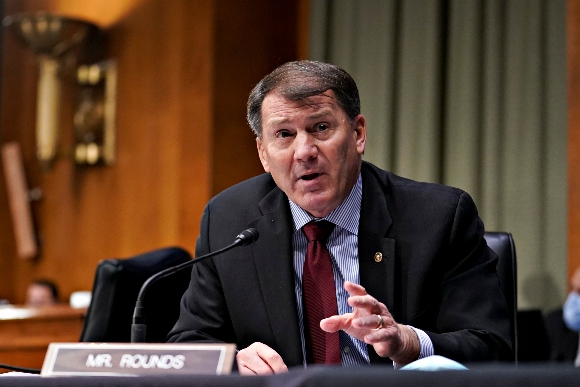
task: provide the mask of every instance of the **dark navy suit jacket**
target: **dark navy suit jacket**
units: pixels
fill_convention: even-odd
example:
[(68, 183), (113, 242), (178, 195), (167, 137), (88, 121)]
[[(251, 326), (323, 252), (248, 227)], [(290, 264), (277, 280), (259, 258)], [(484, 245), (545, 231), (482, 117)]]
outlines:
[[(436, 354), (462, 362), (508, 359), (512, 355), (508, 313), (495, 268), (497, 259), (483, 238), (484, 228), (471, 197), (459, 189), (405, 179), (363, 161), (362, 170), (363, 195), (358, 240), (361, 285), (373, 296), (386, 305), (398, 323), (408, 324), (424, 330), (432, 340)], [(206, 206), (196, 247), (196, 257), (231, 244), (241, 230), (254, 227), (260, 231), (259, 240), (250, 246), (237, 248), (194, 266), (189, 287), (182, 299), (180, 317), (168, 338), (170, 342), (218, 341), (234, 343), (241, 349), (255, 342), (262, 342), (277, 351), (289, 367), (303, 364), (295, 291), (292, 249), (292, 220), (287, 197), (275, 184), (270, 174), (263, 174), (229, 188), (212, 199)], [(391, 363), (390, 359), (380, 357), (368, 346), (371, 363)], [(379, 263), (374, 260), (375, 252), (382, 252), (383, 258)]]

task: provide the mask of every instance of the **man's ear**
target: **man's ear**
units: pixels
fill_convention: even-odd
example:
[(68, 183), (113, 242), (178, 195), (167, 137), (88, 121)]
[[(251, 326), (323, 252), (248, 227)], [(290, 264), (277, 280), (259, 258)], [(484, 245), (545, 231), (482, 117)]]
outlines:
[(264, 170), (266, 171), (264, 172), (269, 172), (269, 168), (267, 156), (267, 152), (266, 152), (263, 144), (259, 137), (256, 137), (256, 142), (258, 154)]
[(359, 114), (355, 119), (353, 124), (356, 135), (357, 152), (362, 155), (364, 152), (366, 144), (366, 134), (367, 136), (366, 127), (366, 121), (363, 115)]

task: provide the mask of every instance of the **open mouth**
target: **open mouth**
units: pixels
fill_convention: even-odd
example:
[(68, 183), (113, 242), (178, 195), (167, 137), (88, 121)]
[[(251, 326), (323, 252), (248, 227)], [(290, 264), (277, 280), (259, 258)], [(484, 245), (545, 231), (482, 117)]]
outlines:
[(301, 177), (302, 180), (312, 180), (320, 176), (320, 173), (314, 173), (312, 174), (308, 174)]

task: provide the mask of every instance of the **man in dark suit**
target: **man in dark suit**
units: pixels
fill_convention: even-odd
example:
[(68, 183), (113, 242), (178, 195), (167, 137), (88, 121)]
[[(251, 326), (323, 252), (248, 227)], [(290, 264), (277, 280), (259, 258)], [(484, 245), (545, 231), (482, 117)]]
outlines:
[[(495, 269), (497, 258), (487, 246), (483, 237), (484, 229), (472, 199), (462, 190), (433, 184), (421, 183), (402, 178), (362, 161), (366, 138), (366, 121), (361, 114), (357, 85), (344, 70), (329, 64), (307, 61), (284, 64), (267, 76), (253, 89), (248, 102), (248, 121), (256, 136), (258, 153), (266, 173), (236, 185), (216, 196), (206, 205), (196, 249), (198, 256), (228, 245), (241, 230), (254, 226), (260, 233), (260, 239), (251, 246), (234, 250), (194, 266), (190, 285), (182, 300), (180, 318), (169, 336), (171, 342), (212, 341), (234, 342), (238, 345), (237, 364), (241, 374), (283, 373), (288, 367), (312, 363), (314, 342), (312, 330), (319, 329), (331, 335), (339, 331), (340, 361), (343, 366), (388, 363), (400, 366), (435, 353), (462, 362), (508, 359), (511, 355), (508, 314)], [(302, 284), (308, 243), (301, 227), (322, 219), (334, 226), (327, 241), (336, 291), (337, 314), (324, 316), (317, 328), (307, 324)]]

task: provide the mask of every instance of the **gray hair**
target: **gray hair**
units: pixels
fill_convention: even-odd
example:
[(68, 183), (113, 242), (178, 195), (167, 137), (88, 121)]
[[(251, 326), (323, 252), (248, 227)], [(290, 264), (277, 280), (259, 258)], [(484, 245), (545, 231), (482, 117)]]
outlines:
[(302, 99), (321, 94), (328, 90), (333, 90), (336, 96), (337, 102), (344, 111), (351, 122), (360, 114), (360, 100), (357, 86), (354, 80), (346, 71), (339, 67), (331, 64), (305, 60), (285, 63), (266, 76), (254, 87), (249, 96), (247, 106), (247, 121), (255, 135), (262, 139), (261, 109), (263, 101), (267, 94), (274, 91), (283, 97), (293, 101), (297, 101)]

